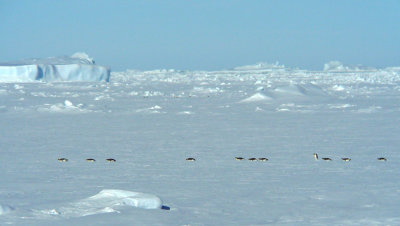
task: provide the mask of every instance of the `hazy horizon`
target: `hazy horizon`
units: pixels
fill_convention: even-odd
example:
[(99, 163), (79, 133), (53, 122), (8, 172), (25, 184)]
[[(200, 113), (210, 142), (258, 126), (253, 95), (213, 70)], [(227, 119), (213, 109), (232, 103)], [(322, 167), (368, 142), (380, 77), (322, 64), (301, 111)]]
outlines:
[(152, 69), (213, 70), (226, 69), (263, 62), (273, 63), (278, 62), (289, 67), (313, 70), (322, 70), (324, 63), (331, 61), (339, 61), (349, 65), (361, 65), (381, 68), (391, 66), (398, 66), (400, 58), (400, 22), (400, 14), (400, 1), (304, 1), (300, 2), (246, 1), (148, 1), (144, 2), (108, 1), (85, 2), (75, 1), (0, 1), (0, 24), (2, 28), (0, 62), (5, 62), (31, 58), (40, 58), (67, 55), (82, 51), (88, 53), (99, 64), (108, 66), (115, 71), (130, 69), (148, 70)]

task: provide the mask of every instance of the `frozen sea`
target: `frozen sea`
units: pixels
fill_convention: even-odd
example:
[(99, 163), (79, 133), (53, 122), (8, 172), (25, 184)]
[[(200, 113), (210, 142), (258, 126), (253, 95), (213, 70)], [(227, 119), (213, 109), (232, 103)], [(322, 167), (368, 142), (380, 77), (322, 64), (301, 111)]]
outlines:
[[(62, 82), (0, 83), (0, 225), (400, 225), (400, 68), (312, 71), (257, 65), (221, 71), (189, 71), (167, 70), (112, 72), (110, 82)], [(248, 161), (253, 158), (268, 158), (268, 161)], [(68, 162), (58, 162), (57, 158), (67, 158)], [(106, 158), (114, 158), (116, 162), (106, 162)], [(87, 162), (86, 158), (94, 158), (96, 162)], [(318, 153), (319, 160), (314, 159), (313, 153)], [(234, 157), (243, 157), (244, 161), (237, 161)], [(333, 160), (324, 162), (323, 156)], [(377, 161), (382, 156), (388, 161)], [(345, 156), (352, 161), (342, 161)], [(193, 157), (197, 161), (185, 161)]]

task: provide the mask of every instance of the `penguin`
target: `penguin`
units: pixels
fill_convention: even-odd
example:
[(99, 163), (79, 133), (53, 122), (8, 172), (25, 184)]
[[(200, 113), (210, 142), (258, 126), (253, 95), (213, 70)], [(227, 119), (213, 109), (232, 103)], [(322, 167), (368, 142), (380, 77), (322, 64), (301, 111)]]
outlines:
[(321, 159), (327, 161), (332, 161), (332, 159), (330, 158), (325, 158), (327, 157)]
[(116, 162), (116, 160), (112, 158), (108, 158), (107, 160), (106, 158), (106, 161), (111, 162)]
[(383, 157), (379, 157), (378, 159), (377, 157), (377, 160), (382, 161), (387, 161), (387, 159)]
[(189, 157), (190, 158), (186, 158), (186, 161), (196, 161), (195, 158)]
[(67, 162), (69, 160), (66, 158), (58, 158), (58, 161), (61, 162)]
[(344, 161), (346, 161), (347, 162), (352, 160), (349, 158), (340, 158)]
[(236, 157), (234, 158), (238, 161), (241, 161), (245, 159), (242, 157)]
[(95, 162), (96, 160), (92, 158), (89, 158), (85, 160), (88, 162)]
[(317, 153), (314, 153), (314, 156), (315, 160), (319, 160), (317, 159), (319, 158)]
[(252, 161), (257, 161), (257, 158), (250, 158), (247, 160)]
[(268, 159), (266, 158), (260, 158), (257, 160), (262, 161), (268, 161)]

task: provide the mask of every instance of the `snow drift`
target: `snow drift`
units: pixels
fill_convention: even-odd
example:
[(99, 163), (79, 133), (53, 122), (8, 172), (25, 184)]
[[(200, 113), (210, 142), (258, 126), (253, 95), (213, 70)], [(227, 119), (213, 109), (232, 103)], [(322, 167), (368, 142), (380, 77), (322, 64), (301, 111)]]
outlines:
[(292, 84), (276, 86), (276, 87), (263, 88), (253, 95), (240, 101), (240, 103), (261, 102), (277, 100), (281, 100), (286, 101), (288, 100), (293, 101), (300, 100), (298, 101), (320, 98), (325, 98), (330, 96), (323, 91), (321, 87), (310, 83), (307, 84)]
[(245, 103), (256, 102), (269, 101), (273, 99), (271, 96), (268, 96), (264, 94), (260, 93), (257, 93), (253, 95), (240, 101), (240, 103)]
[(1, 215), (11, 212), (13, 209), (14, 211), (14, 208), (7, 205), (1, 204), (0, 205), (0, 215)]
[(97, 194), (93, 196), (68, 204), (57, 209), (43, 210), (39, 211), (40, 214), (51, 215), (58, 215), (64, 217), (79, 217), (92, 215), (106, 213), (110, 213), (114, 212), (119, 213), (119, 209), (120, 210), (125, 207), (133, 207), (145, 209), (162, 209), (162, 202), (160, 198), (152, 194), (143, 193), (123, 190), (109, 189), (104, 189)]
[(54, 57), (43, 59), (33, 59), (12, 63), (0, 63), (0, 82), (22, 82), (43, 81), (47, 82), (60, 81), (109, 81), (110, 73), (110, 69), (106, 67), (95, 65), (94, 60), (84, 53), (76, 53), (70, 57)]

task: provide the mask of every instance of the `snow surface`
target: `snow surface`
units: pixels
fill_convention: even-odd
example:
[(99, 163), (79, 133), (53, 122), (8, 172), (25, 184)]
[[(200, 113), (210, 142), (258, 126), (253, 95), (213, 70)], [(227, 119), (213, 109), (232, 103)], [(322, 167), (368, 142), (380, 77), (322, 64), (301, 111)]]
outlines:
[(10, 63), (0, 63), (0, 82), (26, 82), (43, 81), (47, 82), (62, 81), (109, 81), (110, 74), (110, 70), (106, 67), (95, 65), (95, 61), (85, 53), (76, 53), (69, 57), (54, 57), (43, 59), (30, 59), (18, 62)]
[[(0, 225), (252, 225), (400, 225), (399, 205), (400, 201), (400, 126), (400, 70), (396, 67), (382, 69), (310, 71), (283, 67), (272, 68), (264, 65), (221, 71), (191, 71), (165, 70), (113, 72), (109, 82), (0, 83)], [(268, 161), (236, 161), (234, 157), (255, 158), (266, 157)], [(318, 153), (321, 160), (315, 160), (312, 153)], [(67, 158), (68, 162), (58, 162), (57, 158)], [(95, 158), (96, 162), (86, 162), (86, 158)], [(114, 158), (117, 162), (106, 162), (106, 158)], [(343, 157), (352, 158), (349, 162), (341, 161)], [(333, 161), (322, 161), (322, 157), (329, 157)], [(377, 161), (378, 157), (385, 157), (388, 161)], [(188, 157), (196, 158), (193, 162), (185, 161)]]

